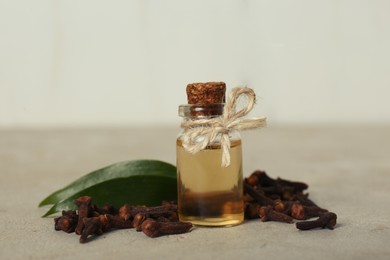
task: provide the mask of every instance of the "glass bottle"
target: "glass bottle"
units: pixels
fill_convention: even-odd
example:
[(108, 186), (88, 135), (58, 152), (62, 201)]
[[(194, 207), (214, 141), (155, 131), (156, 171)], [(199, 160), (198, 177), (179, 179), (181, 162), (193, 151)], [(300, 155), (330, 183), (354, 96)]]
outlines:
[[(180, 221), (187, 221), (196, 225), (213, 226), (225, 226), (236, 225), (242, 223), (244, 219), (243, 186), (242, 157), (241, 137), (238, 131), (231, 131), (229, 135), (231, 143), (230, 153), (231, 159), (231, 164), (227, 167), (221, 167), (222, 154), (220, 141), (218, 139), (196, 154), (192, 154), (186, 151), (183, 146), (184, 132), (180, 133), (176, 141), (177, 159), (178, 195), (178, 209)], [(179, 116), (183, 117), (183, 120), (191, 120), (208, 119), (222, 115), (224, 103), (216, 104), (191, 104), (179, 106)], [(201, 141), (203, 137), (199, 136), (196, 140)]]

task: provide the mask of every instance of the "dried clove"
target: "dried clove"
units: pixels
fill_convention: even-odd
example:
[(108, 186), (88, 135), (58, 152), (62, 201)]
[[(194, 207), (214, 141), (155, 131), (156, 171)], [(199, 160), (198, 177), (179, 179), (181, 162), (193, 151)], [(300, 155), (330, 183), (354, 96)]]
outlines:
[(259, 208), (259, 215), (261, 219), (263, 222), (268, 221), (276, 221), (280, 222), (291, 223), (293, 222), (293, 218), (280, 212), (273, 210), (274, 209), (270, 206), (264, 206)]
[(275, 190), (280, 190), (285, 188), (288, 187), (293, 189), (294, 193), (298, 192), (302, 192), (304, 190), (308, 188), (308, 186), (306, 183), (300, 182), (291, 181), (284, 179), (278, 177), (276, 180), (268, 176), (266, 172), (264, 171), (258, 170), (254, 172), (253, 172), (251, 176), (248, 177), (246, 181), (249, 185), (254, 186), (271, 187)]
[(106, 218), (108, 219), (109, 225), (110, 228), (119, 229), (127, 229), (133, 227), (133, 222), (131, 219), (123, 220), (120, 216), (116, 215), (105, 214)]
[(326, 212), (328, 212), (328, 210), (320, 208), (316, 206), (305, 206), (300, 203), (294, 203), (291, 208), (291, 216), (296, 219), (301, 220), (305, 220), (310, 218), (317, 217)]
[(161, 206), (168, 207), (170, 207), (171, 210), (177, 211), (177, 201), (162, 201)]
[(125, 220), (131, 218), (140, 213), (145, 215), (158, 216), (164, 215), (166, 214), (170, 215), (171, 211), (177, 211), (177, 205), (176, 205), (165, 203), (165, 205), (161, 206), (152, 207), (140, 206), (131, 206), (127, 204), (123, 205), (119, 210), (119, 216)]
[(157, 237), (162, 235), (175, 234), (179, 234), (188, 232), (192, 228), (192, 224), (188, 222), (158, 222), (154, 219), (148, 218), (141, 225), (143, 233), (152, 238)]
[(277, 181), (271, 178), (267, 175), (265, 171), (258, 170), (254, 172), (253, 172), (251, 176), (255, 176), (254, 180), (255, 179), (257, 183), (256, 186), (259, 185), (263, 187), (271, 186), (275, 186), (277, 185)]
[(109, 229), (109, 223), (107, 217), (104, 215), (102, 215), (98, 217), (84, 218), (83, 221), (84, 225), (84, 229), (82, 231), (80, 238), (80, 243), (85, 243), (87, 240), (88, 236), (93, 235), (101, 235), (101, 234)]
[(123, 206), (119, 208), (119, 217), (126, 221), (127, 220), (131, 218), (132, 216), (131, 212), (132, 208), (130, 205), (126, 204), (123, 205)]
[(159, 210), (162, 208), (158, 207), (160, 208), (149, 208), (150, 210), (143, 211), (139, 213), (137, 213), (134, 217), (133, 223), (133, 227), (138, 231), (142, 231), (142, 230), (141, 226), (144, 221), (149, 218), (152, 218), (158, 221), (163, 220), (164, 220), (164, 222), (170, 221), (171, 222), (175, 222), (179, 221), (177, 213), (178, 212), (172, 211)]
[(274, 210), (279, 211), (277, 212), (282, 212), (282, 214), (285, 210), (285, 203), (283, 203), (280, 199), (276, 199), (275, 202), (274, 206)]
[(177, 206), (169, 205), (165, 206), (147, 207), (135, 207), (129, 211), (132, 213), (130, 214), (134, 216), (139, 213), (153, 217), (166, 216), (170, 216), (172, 215), (172, 211), (177, 211)]
[(261, 193), (256, 190), (248, 184), (244, 182), (244, 191), (254, 198), (254, 200), (258, 203), (263, 206), (272, 205), (272, 206), (274, 205), (274, 201), (273, 200), (268, 198)]
[(93, 209), (92, 207), (91, 200), (92, 198), (88, 196), (84, 196), (75, 200), (75, 203), (78, 207), (78, 223), (75, 229), (75, 233), (79, 235), (81, 235), (82, 232), (84, 227), (84, 223), (83, 219), (89, 217)]
[(100, 215), (108, 214), (113, 215), (114, 215), (118, 214), (118, 210), (114, 207), (113, 206), (108, 204), (105, 204), (101, 207), (96, 206), (98, 205), (93, 204), (93, 210), (95, 211)]
[(68, 211), (62, 211), (62, 216), (60, 217), (54, 218), (55, 226), (55, 230), (59, 231), (61, 230), (65, 232), (70, 233), (74, 232), (77, 225), (78, 217), (78, 216), (76, 213), (76, 211), (70, 210)]
[(337, 222), (337, 216), (335, 213), (331, 212), (328, 212), (321, 214), (317, 220), (309, 221), (296, 222), (296, 227), (301, 230), (308, 230), (316, 228), (322, 228), (322, 229), (326, 228), (330, 229), (334, 229), (335, 226)]
[(308, 188), (308, 185), (306, 183), (300, 182), (291, 181), (283, 179), (278, 177), (276, 181), (279, 184), (284, 187), (289, 187), (293, 188), (294, 192), (295, 193), (302, 192)]
[(134, 217), (133, 224), (133, 228), (137, 229), (135, 230), (138, 231), (142, 231), (141, 226), (144, 221), (148, 218), (147, 215), (141, 213), (137, 213)]
[(283, 201), (284, 206), (284, 210), (283, 213), (287, 215), (291, 216), (291, 213), (292, 205), (296, 202), (292, 201)]
[(258, 175), (253, 173), (253, 174), (246, 178), (245, 181), (247, 184), (253, 187), (258, 185), (260, 180), (259, 181), (259, 177)]

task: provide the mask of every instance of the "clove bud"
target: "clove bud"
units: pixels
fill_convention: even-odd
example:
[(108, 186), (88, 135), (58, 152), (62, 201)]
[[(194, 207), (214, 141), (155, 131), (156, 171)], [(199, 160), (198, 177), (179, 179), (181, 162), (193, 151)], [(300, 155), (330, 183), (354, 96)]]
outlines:
[(309, 221), (296, 222), (296, 227), (301, 230), (308, 230), (316, 228), (322, 228), (322, 229), (326, 228), (330, 229), (334, 229), (335, 226), (337, 221), (337, 216), (335, 213), (331, 212), (327, 212), (320, 215), (320, 216), (317, 220)]
[(188, 232), (192, 228), (192, 224), (188, 222), (158, 222), (154, 220), (149, 218), (144, 221), (141, 226), (143, 233), (152, 238), (157, 237), (162, 235), (175, 234), (179, 234)]

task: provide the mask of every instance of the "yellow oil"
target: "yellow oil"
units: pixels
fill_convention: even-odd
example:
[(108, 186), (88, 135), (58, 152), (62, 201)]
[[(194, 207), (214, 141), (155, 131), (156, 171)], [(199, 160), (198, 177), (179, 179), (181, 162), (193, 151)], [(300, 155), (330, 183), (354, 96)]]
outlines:
[(177, 143), (177, 160), (179, 217), (181, 221), (188, 221), (196, 225), (215, 226), (225, 226), (236, 225), (242, 223), (244, 219), (243, 192), (242, 161), (242, 149), (240, 140), (232, 141), (230, 150), (231, 162), (230, 166), (226, 167), (221, 167), (221, 157), (222, 153), (220, 145), (210, 145), (206, 149), (194, 154), (187, 153), (182, 145), (182, 141), (178, 138)]

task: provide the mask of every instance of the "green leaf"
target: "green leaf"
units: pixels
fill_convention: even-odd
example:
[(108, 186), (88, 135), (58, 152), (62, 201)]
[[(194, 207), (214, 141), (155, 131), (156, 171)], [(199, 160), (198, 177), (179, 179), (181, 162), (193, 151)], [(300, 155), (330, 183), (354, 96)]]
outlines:
[(106, 203), (114, 206), (119, 207), (126, 203), (134, 205), (143, 205), (152, 206), (161, 205), (161, 200), (175, 200), (177, 197), (177, 186), (176, 179), (169, 176), (145, 175), (138, 175), (125, 178), (118, 178), (99, 183), (77, 193), (55, 204), (43, 217), (45, 217), (62, 210), (76, 209), (74, 202), (75, 199), (81, 196), (91, 196), (93, 199), (93, 203), (101, 206)]
[(99, 183), (105, 182), (105, 181), (117, 178), (124, 178), (132, 176), (145, 176), (143, 175), (160, 176), (170, 178), (176, 178), (176, 170), (175, 166), (165, 162), (154, 160), (134, 160), (132, 161), (127, 161), (116, 163), (92, 172), (80, 178), (63, 188), (53, 193), (40, 202), (39, 207), (52, 204), (55, 204), (79, 192)]

